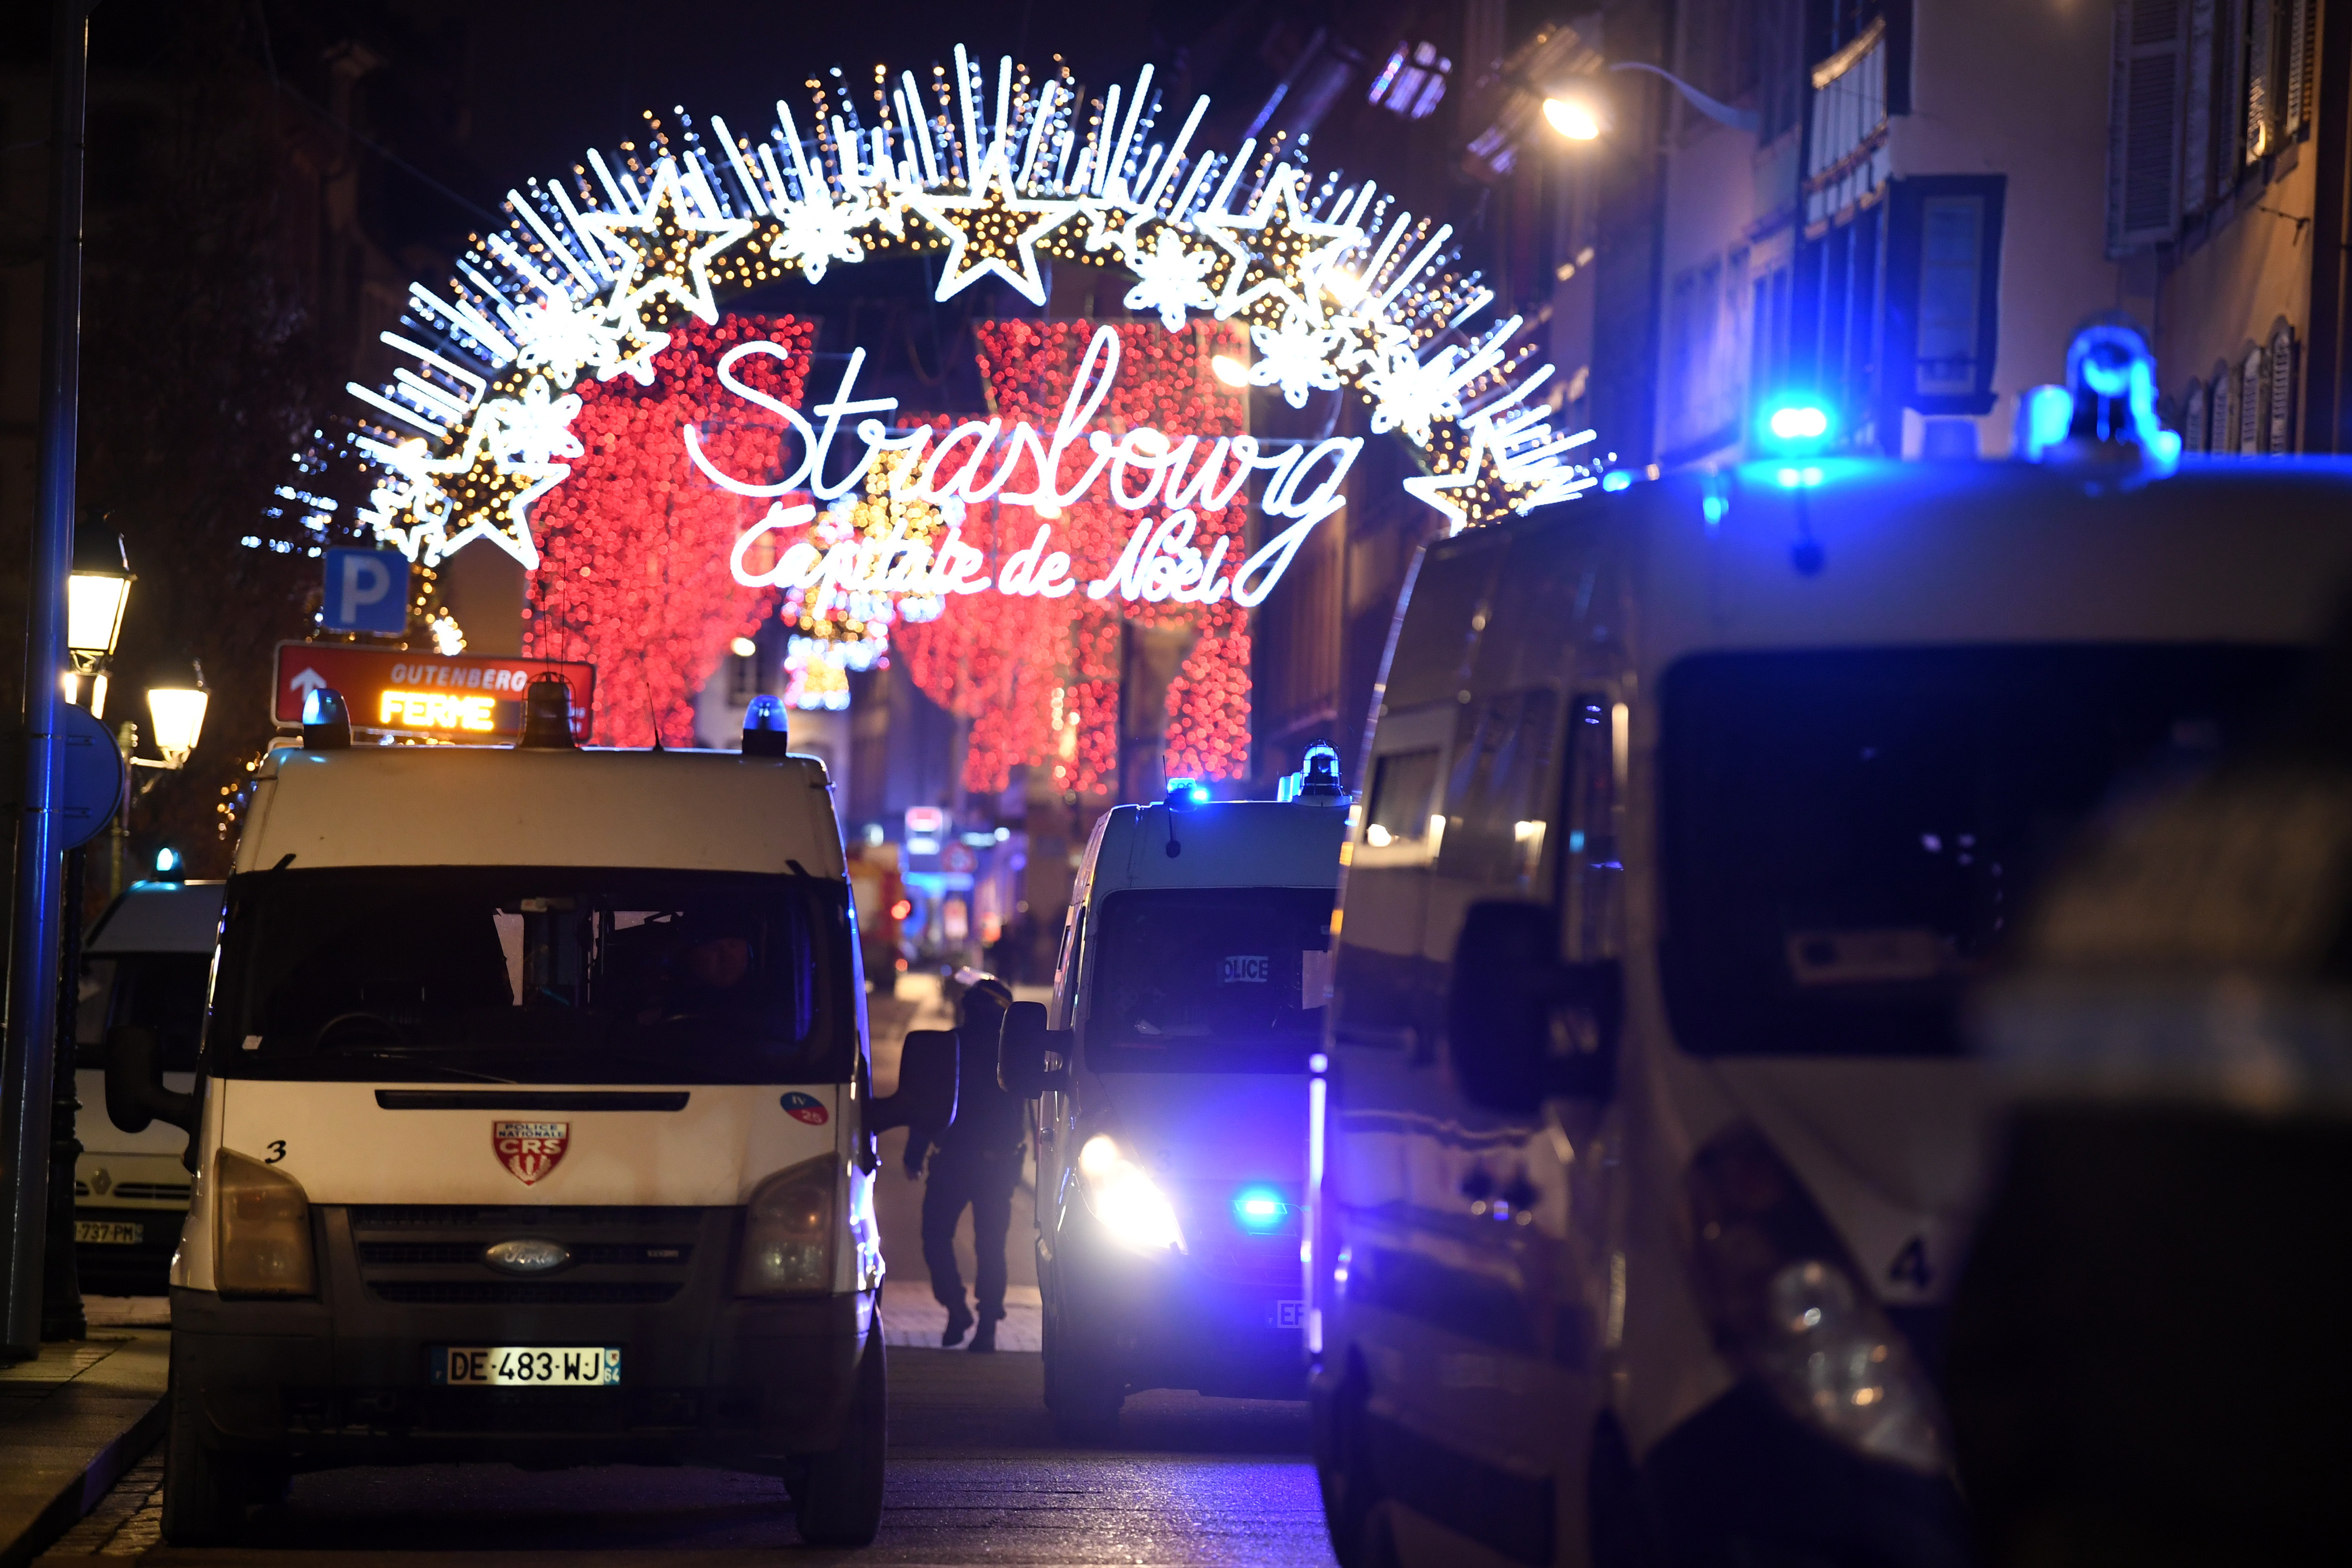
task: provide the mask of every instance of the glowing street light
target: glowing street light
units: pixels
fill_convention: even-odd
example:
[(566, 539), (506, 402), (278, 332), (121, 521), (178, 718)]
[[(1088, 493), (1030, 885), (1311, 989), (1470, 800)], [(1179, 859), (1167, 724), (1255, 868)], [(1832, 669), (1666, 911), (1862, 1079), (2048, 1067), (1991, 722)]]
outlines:
[(1543, 106), (1544, 118), (1554, 131), (1567, 140), (1580, 142), (1594, 141), (1601, 135), (1603, 128), (1601, 117), (1590, 101), (1580, 96), (1546, 98)]
[(173, 769), (184, 767), (199, 742), (210, 697), (197, 666), (193, 685), (152, 688), (146, 693), (152, 723), (152, 740), (164, 759), (163, 765)]

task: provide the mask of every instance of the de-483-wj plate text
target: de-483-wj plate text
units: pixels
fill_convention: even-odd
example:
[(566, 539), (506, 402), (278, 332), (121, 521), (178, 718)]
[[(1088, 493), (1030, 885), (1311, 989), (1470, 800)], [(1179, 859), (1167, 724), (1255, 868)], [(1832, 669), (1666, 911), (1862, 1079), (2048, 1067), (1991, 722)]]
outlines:
[(484, 1347), (453, 1346), (431, 1348), (432, 1379), (435, 1384), (465, 1386), (616, 1386), (621, 1381), (621, 1349), (617, 1347)]

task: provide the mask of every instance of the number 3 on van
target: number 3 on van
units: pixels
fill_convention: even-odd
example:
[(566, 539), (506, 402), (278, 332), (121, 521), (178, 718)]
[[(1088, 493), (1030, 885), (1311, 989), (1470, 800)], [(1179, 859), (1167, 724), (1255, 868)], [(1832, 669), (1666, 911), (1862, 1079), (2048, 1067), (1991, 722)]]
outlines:
[(568, 1121), (494, 1121), (492, 1128), (493, 1150), (508, 1170), (527, 1186), (546, 1176), (562, 1158), (568, 1145)]

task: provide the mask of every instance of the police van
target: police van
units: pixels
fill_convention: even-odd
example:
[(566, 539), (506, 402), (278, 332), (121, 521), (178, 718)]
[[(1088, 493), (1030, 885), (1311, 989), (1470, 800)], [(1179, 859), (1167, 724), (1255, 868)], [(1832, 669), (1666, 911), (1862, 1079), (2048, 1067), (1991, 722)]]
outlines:
[(1985, 1079), (1963, 1053), (1958, 1004), (2080, 824), (2210, 763), (2294, 682), (2352, 571), (2352, 465), (2185, 459), (2152, 418), (2152, 371), (2137, 334), (2103, 327), (2075, 342), (2073, 385), (2034, 394), (2021, 461), (1897, 463), (1805, 453), (1649, 483), (1431, 545), (1417, 567), (1385, 672), (1340, 900), (1310, 1273), (1316, 1461), (1341, 1563), (1954, 1564), (1969, 1562), (1938, 1365), (1980, 1173)]
[[(173, 1366), (163, 1530), (176, 1543), (231, 1538), (247, 1503), (276, 1500), (296, 1470), (437, 1459), (564, 1464), (690, 1461), (782, 1475), (809, 1542), (862, 1544), (878, 1527), (885, 1395), (879, 1251), (870, 1196), (877, 1131), (891, 1112), (872, 1100), (856, 933), (835, 806), (822, 763), (785, 753), (782, 704), (755, 703), (741, 753), (578, 749), (563, 681), (535, 682), (516, 748), (354, 746), (340, 698), (310, 693), (301, 744), (269, 753), (233, 864), (196, 1093), (174, 1095), (137, 1049), (110, 1057), (111, 1093), (194, 1132), (194, 1204), (172, 1277)], [(952, 1099), (952, 1057), (908, 1062), (897, 1100)]]
[(1318, 1047), (1328, 984), (1328, 933), (1346, 805), (1334, 750), (1318, 744), (1273, 802), (1213, 802), (1192, 781), (1175, 780), (1162, 803), (1117, 806), (1097, 820), (1077, 873), (1050, 1004), (1014, 1003), (1004, 1022), (999, 1075), (1005, 1089), (1036, 1100), (1037, 1263), (1043, 1306), (1045, 1395), (1064, 1436), (1083, 1440), (1108, 1436), (1129, 1392), (1164, 1386), (1222, 1395), (1296, 1398), (1304, 1394), (1300, 1244), (1307, 1163), (1306, 1138), (1309, 1059)]
[(104, 1068), (109, 1042), (137, 1030), (169, 1089), (184, 1093), (193, 1090), (205, 1019), (208, 980), (223, 902), (222, 882), (137, 881), (110, 904), (86, 939), (76, 1030), (77, 1135), (82, 1149), (76, 1161), (74, 1220), (78, 1273), (84, 1290), (103, 1294), (160, 1296), (168, 1289), (169, 1268), (189, 1204), (192, 1176), (184, 1162), (188, 1135), (167, 1123), (151, 1123), (131, 1132), (108, 1116)]

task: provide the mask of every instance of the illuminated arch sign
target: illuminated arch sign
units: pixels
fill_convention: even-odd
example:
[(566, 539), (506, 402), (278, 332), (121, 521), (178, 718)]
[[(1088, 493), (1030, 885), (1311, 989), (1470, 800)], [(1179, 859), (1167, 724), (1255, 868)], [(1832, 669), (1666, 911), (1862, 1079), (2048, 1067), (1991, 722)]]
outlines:
[(418, 333), (385, 332), (384, 342), (414, 362), (381, 390), (351, 384), (372, 412), (359, 445), (383, 475), (362, 516), (380, 538), (428, 564), (476, 537), (537, 564), (530, 509), (567, 475), (576, 377), (652, 379), (670, 327), (689, 318), (713, 323), (729, 297), (796, 273), (811, 279), (883, 250), (945, 250), (940, 300), (993, 276), (1042, 305), (1041, 256), (1124, 266), (1137, 279), (1125, 302), (1174, 330), (1193, 315), (1245, 325), (1253, 354), (1246, 379), (1303, 406), (1311, 391), (1353, 387), (1371, 404), (1374, 432), (1402, 432), (1429, 471), (1403, 483), (1460, 526), (1571, 498), (1597, 478), (1574, 454), (1592, 435), (1555, 433), (1538, 393), (1553, 374), (1519, 340), (1522, 320), (1484, 321), (1493, 293), (1455, 266), (1450, 227), (1403, 212), (1372, 184), (1314, 177), (1279, 142), (1222, 153), (1192, 145), (1209, 100), (1197, 100), (1170, 139), (1148, 66), (1131, 89), (1082, 102), (1064, 73), (1040, 80), (1001, 59), (993, 81), (958, 47), (952, 76), (876, 73), (869, 91), (815, 91), (809, 137), (787, 103), (762, 141), (738, 138), (715, 116), (707, 137), (682, 121), (618, 159), (591, 149), (574, 178), (509, 192), (509, 222), (467, 254), (445, 293), (414, 284), (408, 299)]
[[(1402, 485), (1460, 528), (1574, 498), (1599, 480), (1587, 432), (1553, 430), (1551, 371), (1455, 256), (1451, 228), (1405, 212), (1380, 190), (1303, 167), (1294, 143), (1197, 146), (1203, 99), (1168, 133), (1150, 70), (1093, 99), (1002, 60), (987, 73), (962, 52), (928, 80), (880, 71), (855, 92), (842, 75), (755, 140), (679, 118), (618, 156), (592, 150), (572, 177), (509, 191), (509, 221), (466, 253), (448, 284), (411, 286), (390, 384), (349, 388), (367, 407), (354, 443), (373, 475), (359, 523), (427, 567), (470, 541), (488, 541), (533, 574), (525, 644), (535, 655), (599, 663), (599, 731), (625, 744), (672, 722), (729, 645), (773, 608), (796, 630), (788, 667), (837, 704), (844, 670), (904, 654), (926, 692), (974, 721), (967, 782), (986, 788), (1011, 760), (1047, 760), (1064, 786), (1093, 790), (1116, 773), (1116, 626), (1181, 616), (1195, 647), (1170, 693), (1170, 770), (1229, 777), (1247, 757), (1248, 610), (1264, 604), (1315, 527), (1338, 510), (1360, 440), (1260, 441), (1243, 432), (1242, 394), (1268, 387), (1301, 408), (1317, 391), (1361, 396), (1372, 432), (1408, 442), (1422, 470)], [(858, 353), (838, 375), (811, 378), (809, 323), (725, 312), (747, 290), (889, 253), (940, 253), (939, 300), (992, 277), (1042, 305), (1044, 258), (1125, 268), (1132, 323), (979, 323), (996, 419), (955, 423), (860, 393)]]
[[(1315, 525), (1344, 505), (1339, 489), (1361, 447), (1361, 438), (1338, 437), (1265, 449), (1249, 436), (1169, 435), (1150, 425), (1129, 424), (1116, 437), (1094, 423), (1118, 374), (1121, 340), (1115, 327), (1095, 331), (1050, 435), (1027, 421), (967, 421), (940, 433), (925, 426), (895, 433), (878, 416), (897, 407), (895, 398), (856, 399), (853, 389), (863, 354), (853, 352), (833, 395), (813, 410), (819, 423), (731, 374), (746, 355), (789, 357), (785, 349), (761, 340), (736, 346), (718, 362), (717, 377), (730, 394), (779, 417), (793, 434), (795, 456), (778, 479), (761, 483), (729, 472), (706, 456), (696, 424), (681, 427), (687, 453), (697, 468), (719, 488), (748, 498), (807, 494), (826, 501), (856, 493), (885, 454), (898, 455), (889, 499), (937, 508), (950, 521), (936, 542), (897, 534), (820, 543), (796, 539), (765, 569), (747, 565), (751, 551), (772, 535), (803, 532), (817, 517), (814, 502), (777, 503), (734, 543), (730, 568), (737, 582), (752, 586), (784, 585), (827, 594), (900, 594), (936, 598), (989, 592), (1059, 598), (1083, 588), (1087, 597), (1213, 604), (1228, 594), (1244, 609), (1261, 604)], [(1053, 518), (1088, 500), (1141, 514), (1107, 574), (1081, 584), (1067, 550), (1055, 547)], [(1257, 474), (1265, 476), (1260, 510), (1286, 523), (1244, 560), (1229, 563), (1230, 536), (1196, 547), (1201, 511), (1223, 511)], [(995, 563), (962, 538), (961, 519), (971, 506), (992, 501), (1031, 509), (1043, 519), (1030, 541)], [(841, 421), (856, 415), (854, 461), (834, 474)]]

